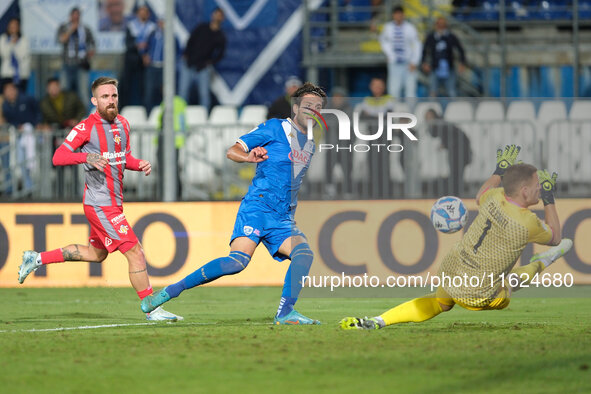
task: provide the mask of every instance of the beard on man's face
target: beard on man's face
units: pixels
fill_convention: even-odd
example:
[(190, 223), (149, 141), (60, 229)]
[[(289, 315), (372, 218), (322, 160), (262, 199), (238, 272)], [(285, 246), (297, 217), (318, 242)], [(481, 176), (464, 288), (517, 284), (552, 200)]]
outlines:
[(112, 104), (114, 105), (108, 105), (106, 108), (102, 109), (99, 108), (98, 111), (102, 118), (106, 119), (107, 121), (111, 122), (116, 118), (118, 114), (118, 110), (116, 105)]

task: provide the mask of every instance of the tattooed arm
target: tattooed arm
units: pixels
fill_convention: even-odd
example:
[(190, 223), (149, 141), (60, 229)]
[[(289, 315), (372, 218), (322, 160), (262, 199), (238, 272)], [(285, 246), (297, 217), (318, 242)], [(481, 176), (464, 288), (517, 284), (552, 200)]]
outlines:
[(105, 166), (108, 165), (108, 160), (102, 156), (96, 153), (88, 153), (86, 159), (86, 163), (91, 165), (101, 171), (104, 171)]

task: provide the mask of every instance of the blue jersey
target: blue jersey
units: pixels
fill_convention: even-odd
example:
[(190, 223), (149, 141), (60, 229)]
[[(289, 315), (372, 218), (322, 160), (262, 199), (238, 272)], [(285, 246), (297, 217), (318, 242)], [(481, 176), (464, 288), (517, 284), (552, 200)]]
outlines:
[(290, 119), (271, 119), (257, 127), (237, 140), (247, 152), (256, 147), (264, 147), (268, 153), (268, 159), (257, 164), (256, 172), (251, 185), (244, 199), (246, 201), (254, 199), (261, 200), (275, 211), (293, 216), (297, 205), (297, 195), (315, 150), (315, 144), (312, 139), (308, 140), (308, 136), (299, 130)]

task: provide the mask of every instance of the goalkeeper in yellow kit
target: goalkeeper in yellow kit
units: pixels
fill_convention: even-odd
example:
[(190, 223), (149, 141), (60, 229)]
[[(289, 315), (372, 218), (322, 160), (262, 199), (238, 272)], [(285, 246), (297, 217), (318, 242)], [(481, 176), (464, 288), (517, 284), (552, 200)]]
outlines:
[[(511, 292), (530, 282), (535, 276), (572, 248), (571, 239), (561, 239), (560, 224), (554, 202), (557, 174), (550, 175), (547, 170), (538, 171), (534, 166), (515, 162), (521, 147), (509, 144), (504, 150), (497, 150), (497, 166), (495, 172), (481, 187), (476, 197), (479, 208), (478, 215), (463, 237), (444, 258), (438, 273), (442, 285), (432, 294), (406, 302), (378, 316), (371, 318), (348, 317), (341, 320), (340, 325), (342, 329), (378, 329), (389, 325), (407, 322), (421, 322), (432, 318), (443, 312), (451, 310), (456, 303), (469, 310), (503, 309), (509, 305)], [(533, 256), (527, 266), (513, 268), (525, 247), (530, 242), (555, 246), (543, 253)], [(537, 205), (541, 196), (543, 201), (545, 216), (543, 223), (528, 207)], [(477, 284), (473, 281), (463, 280), (461, 286), (454, 285), (452, 278), (480, 278)]]

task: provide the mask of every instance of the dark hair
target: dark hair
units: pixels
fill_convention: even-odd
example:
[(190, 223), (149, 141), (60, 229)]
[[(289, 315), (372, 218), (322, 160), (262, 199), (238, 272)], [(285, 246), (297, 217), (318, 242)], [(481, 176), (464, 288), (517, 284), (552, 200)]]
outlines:
[(57, 82), (59, 85), (59, 78), (55, 77), (51, 77), (47, 79), (46, 86), (50, 84), (50, 83)]
[(427, 115), (432, 114), (435, 119), (440, 119), (442, 118), (435, 109), (431, 108), (429, 108), (425, 113), (425, 117), (426, 119)]
[(70, 11), (69, 15), (71, 15), (75, 12), (78, 12), (80, 14), (81, 12), (79, 8), (80, 7), (74, 6), (76, 7), (73, 7)]
[(6, 88), (6, 87), (11, 86), (17, 89), (18, 90), (17, 86), (14, 82), (13, 80), (8, 80), (3, 84), (2, 88), (3, 92)]
[(225, 16), (225, 14), (224, 10), (220, 7), (216, 7), (212, 12), (212, 14), (215, 12), (219, 11), (220, 12)]
[(299, 106), (302, 98), (304, 96), (307, 94), (312, 94), (322, 98), (323, 104), (323, 108), (326, 104), (327, 96), (324, 90), (320, 87), (311, 83), (312, 82), (306, 82), (292, 94), (292, 103), (293, 103)]
[(113, 86), (118, 87), (118, 80), (114, 78), (102, 76), (102, 77), (97, 78), (92, 84), (91, 89), (94, 97), (95, 91), (99, 86), (110, 84), (115, 85)]
[(533, 174), (537, 172), (537, 168), (529, 164), (521, 163), (510, 166), (506, 171), (502, 179), (502, 185), (505, 191), (505, 194), (509, 196), (514, 196), (519, 190), (522, 185), (527, 182), (531, 180)]
[(6, 26), (6, 33), (8, 36), (8, 25), (13, 21), (15, 21), (19, 23), (19, 30), (17, 34), (17, 35), (19, 39), (22, 37), (21, 26), (20, 28), (21, 23), (20, 19), (17, 17), (13, 17), (11, 18), (10, 18)]
[(392, 12), (395, 13), (399, 12), (404, 13), (404, 10), (402, 6), (396, 6), (394, 7)]

